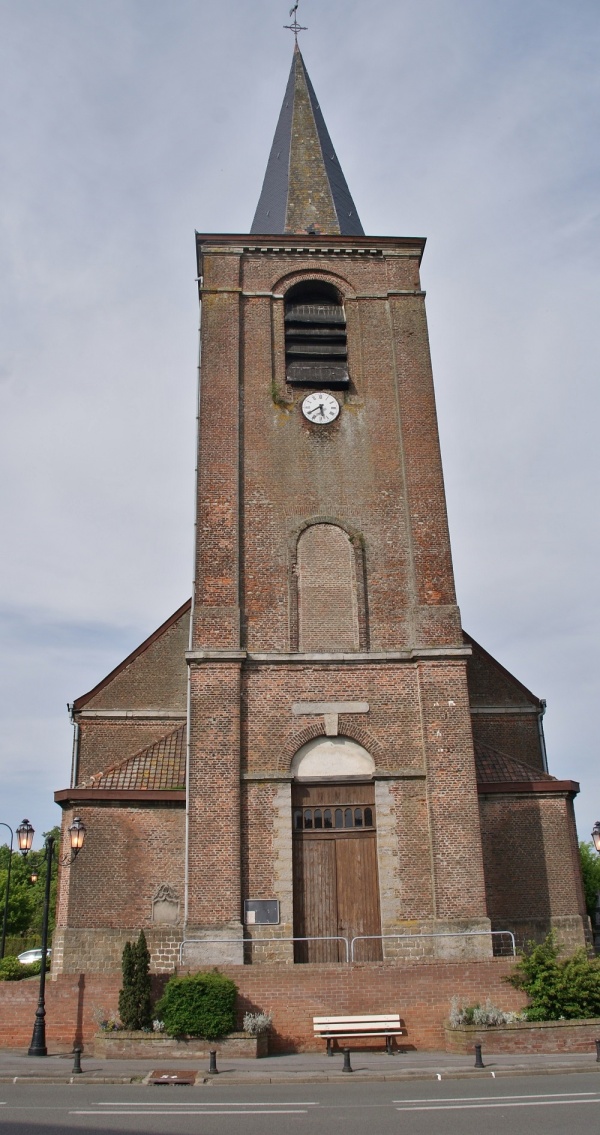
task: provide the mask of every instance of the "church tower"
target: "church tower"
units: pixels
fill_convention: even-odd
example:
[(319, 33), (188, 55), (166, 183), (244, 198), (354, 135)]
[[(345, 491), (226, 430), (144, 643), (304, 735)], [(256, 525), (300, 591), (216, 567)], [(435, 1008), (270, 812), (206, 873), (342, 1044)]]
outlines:
[[(248, 965), (292, 963), (454, 960), (459, 983), (461, 961), (483, 960), (481, 996), (487, 996), (492, 953), (554, 929), (567, 947), (584, 943), (586, 922), (573, 810), (577, 782), (557, 780), (548, 773), (541, 721), (546, 706), (464, 632), (456, 601), (420, 265), (425, 243), (421, 238), (366, 236), (297, 46), (254, 220), (248, 234), (196, 234), (202, 320), (194, 596), (99, 684), (72, 704), (75, 733), (71, 786), (56, 793), (67, 827), (77, 812), (89, 831), (75, 870), (62, 872), (52, 973), (119, 972), (123, 943), (144, 928), (155, 971), (227, 965), (242, 989)], [(354, 970), (343, 1001), (350, 1013), (362, 1007), (351, 999), (361, 976)]]
[[(473, 744), (466, 676), (467, 655), (455, 596), (425, 312), (419, 273), (423, 239), (366, 238), (297, 46), (250, 236), (197, 235), (202, 327), (196, 574), (192, 607), (187, 937), (225, 938), (230, 960), (242, 960), (243, 900), (277, 902), (281, 937), (385, 935), (406, 927), (436, 931), (488, 930)], [(325, 960), (338, 957), (338, 942), (296, 944), (296, 959)], [(189, 947), (199, 960), (210, 960), (226, 947)], [(251, 912), (250, 934), (260, 936), (261, 906)], [(381, 956), (381, 941), (363, 945), (363, 957)]]

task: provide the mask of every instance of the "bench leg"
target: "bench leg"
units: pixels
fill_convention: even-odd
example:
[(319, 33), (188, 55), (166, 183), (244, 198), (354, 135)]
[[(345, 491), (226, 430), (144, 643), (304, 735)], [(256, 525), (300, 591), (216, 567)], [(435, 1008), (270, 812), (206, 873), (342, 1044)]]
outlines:
[(326, 1045), (327, 1043), (327, 1055), (331, 1057), (333, 1056), (332, 1046), (332, 1042), (330, 1038), (327, 1038)]
[(392, 1037), (390, 1036), (386, 1036), (386, 1051), (388, 1055), (392, 1055), (393, 1054), (392, 1043)]

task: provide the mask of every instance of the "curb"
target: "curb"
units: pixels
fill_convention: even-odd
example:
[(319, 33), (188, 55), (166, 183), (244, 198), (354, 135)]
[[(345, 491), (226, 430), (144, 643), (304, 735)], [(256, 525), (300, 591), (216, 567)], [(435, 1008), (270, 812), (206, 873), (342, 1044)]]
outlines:
[[(439, 1071), (428, 1069), (416, 1069), (393, 1073), (365, 1073), (357, 1070), (351, 1074), (351, 1081), (362, 1083), (375, 1082), (395, 1082), (421, 1080), (482, 1079), (591, 1073), (595, 1071), (594, 1065), (584, 1064), (541, 1068), (521, 1066), (482, 1069), (443, 1069)], [(232, 1074), (221, 1072), (218, 1078), (200, 1073), (196, 1076), (195, 1086), (211, 1085), (218, 1082), (223, 1086), (294, 1084), (349, 1083), (349, 1075), (341, 1073), (325, 1074), (312, 1073), (292, 1075), (269, 1076), (260, 1074)], [(32, 1074), (23, 1074), (12, 1076), (0, 1075), (0, 1084), (17, 1084), (28, 1083), (72, 1085), (81, 1084), (108, 1084), (149, 1086), (148, 1081), (149, 1073), (144, 1076), (100, 1076), (84, 1073), (76, 1076), (47, 1076)]]

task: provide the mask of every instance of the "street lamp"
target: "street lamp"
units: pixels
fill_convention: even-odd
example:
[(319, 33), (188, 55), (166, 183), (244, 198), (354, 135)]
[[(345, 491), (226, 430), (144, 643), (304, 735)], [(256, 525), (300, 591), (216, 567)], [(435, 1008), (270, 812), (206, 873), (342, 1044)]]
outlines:
[[(7, 927), (9, 897), (11, 874), (14, 833), (8, 824), (0, 821), (0, 826), (4, 826), (9, 830), (11, 838), (10, 843), (3, 916), (2, 931), (0, 947), (0, 959), (4, 958)], [(21, 824), (17, 829), (17, 838), (19, 850), (25, 857), (31, 847), (33, 836), (33, 829), (27, 820), (23, 820)]]
[[(47, 835), (45, 842), (45, 859), (47, 863), (45, 886), (42, 929), (41, 964), (38, 1003), (35, 1018), (31, 1044), (28, 1050), (28, 1056), (47, 1056), (47, 1051), (45, 1029), (45, 988), (48, 930), (51, 880), (54, 852), (55, 836)], [(83, 846), (86, 832), (85, 826), (79, 817), (75, 817), (68, 830), (70, 842), (71, 854), (58, 862), (63, 866), (70, 866)]]
[(597, 852), (600, 853), (600, 821), (596, 821), (591, 834), (594, 845)]

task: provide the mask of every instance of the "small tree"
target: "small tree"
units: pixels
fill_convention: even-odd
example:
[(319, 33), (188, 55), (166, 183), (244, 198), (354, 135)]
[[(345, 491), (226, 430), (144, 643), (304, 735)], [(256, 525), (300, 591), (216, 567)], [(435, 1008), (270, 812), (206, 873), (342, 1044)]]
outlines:
[(587, 913), (594, 922), (598, 891), (600, 890), (600, 858), (592, 843), (581, 841), (579, 845), (582, 874)]
[(141, 930), (136, 943), (126, 942), (123, 950), (122, 963), (123, 986), (119, 994), (119, 1015), (125, 1029), (134, 1031), (151, 1027), (152, 1019), (151, 982), (149, 970), (150, 957), (144, 932)]

